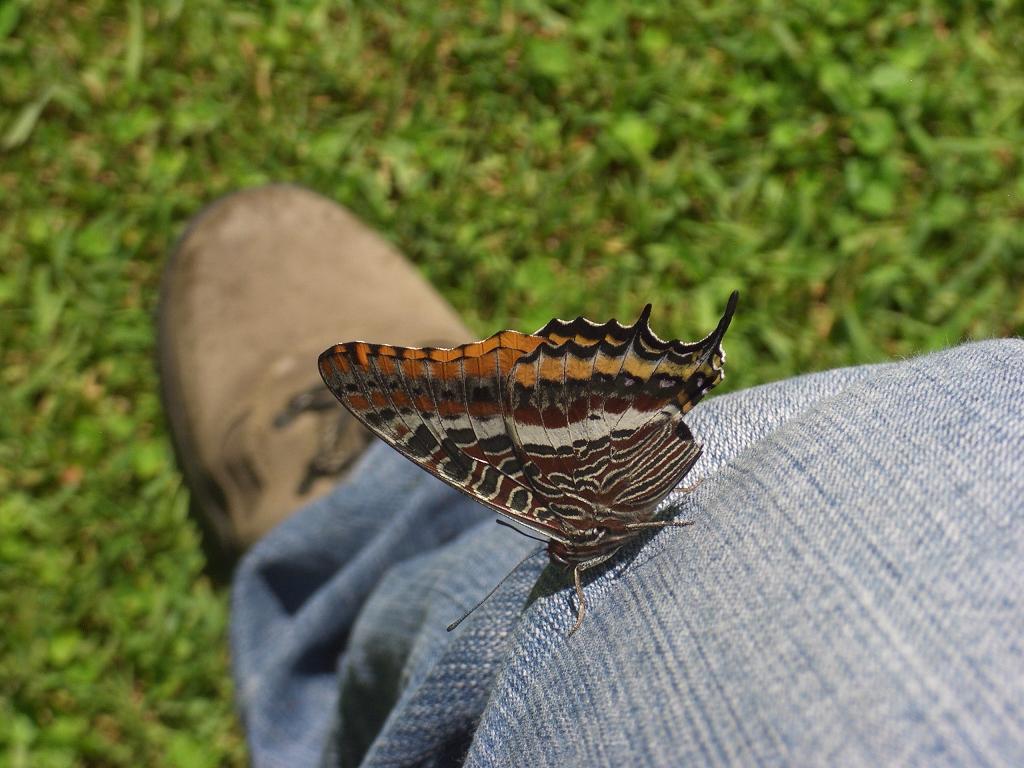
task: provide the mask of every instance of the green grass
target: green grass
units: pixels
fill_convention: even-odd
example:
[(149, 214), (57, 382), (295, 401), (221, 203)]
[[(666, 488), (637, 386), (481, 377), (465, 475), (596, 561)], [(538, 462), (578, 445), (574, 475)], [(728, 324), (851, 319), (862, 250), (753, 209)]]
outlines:
[(153, 317), (161, 262), (188, 218), (214, 197), (244, 186), (279, 180), (302, 182), (349, 206), (395, 241), (482, 334), (508, 326), (530, 331), (554, 315), (632, 318), (651, 300), (655, 330), (692, 339), (711, 328), (731, 288), (743, 293), (730, 337), (728, 390), (803, 372), (924, 352), (972, 338), (1018, 334), (1024, 329), (1024, 21), (1017, 3), (718, 2), (472, 4), (420, 0), (404, 4), (303, 2), (81, 2), (0, 0), (0, 618), (0, 765), (242, 765), (245, 751), (232, 708), (225, 646), (226, 600), (208, 581), (156, 395)]

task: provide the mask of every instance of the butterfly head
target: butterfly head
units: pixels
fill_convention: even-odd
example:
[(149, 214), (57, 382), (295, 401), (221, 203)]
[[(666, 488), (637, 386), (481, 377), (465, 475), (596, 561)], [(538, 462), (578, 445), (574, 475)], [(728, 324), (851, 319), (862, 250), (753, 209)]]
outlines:
[(547, 549), (550, 559), (554, 562), (565, 565), (572, 565), (590, 560), (601, 555), (614, 552), (628, 539), (636, 534), (624, 526), (613, 524), (599, 524), (584, 530), (577, 531), (560, 540), (553, 539), (549, 541)]

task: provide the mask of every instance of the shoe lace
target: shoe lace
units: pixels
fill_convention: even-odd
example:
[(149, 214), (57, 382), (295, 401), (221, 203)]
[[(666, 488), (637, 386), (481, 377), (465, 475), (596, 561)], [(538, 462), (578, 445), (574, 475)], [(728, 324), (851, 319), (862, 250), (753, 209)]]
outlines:
[(340, 408), (332, 393), (320, 383), (291, 397), (281, 411), (274, 417), (273, 426), (277, 429), (283, 429), (299, 416), (305, 413), (313, 413), (322, 416), (318, 420), (318, 445), (316, 451), (307, 464), (306, 473), (298, 488), (298, 493), (303, 496), (318, 479), (325, 477), (337, 477), (346, 471), (360, 454), (370, 438), (369, 434), (344, 408)]

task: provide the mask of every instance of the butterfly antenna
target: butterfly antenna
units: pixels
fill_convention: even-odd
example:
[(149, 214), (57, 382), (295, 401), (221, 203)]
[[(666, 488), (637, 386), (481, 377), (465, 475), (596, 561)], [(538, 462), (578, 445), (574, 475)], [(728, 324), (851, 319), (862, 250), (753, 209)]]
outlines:
[(544, 551), (544, 547), (540, 547), (527, 555), (507, 574), (502, 578), (494, 588), (480, 601), (461, 617), (447, 626), (447, 631), (450, 632), (459, 626), (465, 619), (479, 608), (504, 584), (506, 580), (522, 566), (525, 562), (541, 552)]
[(541, 542), (546, 544), (547, 540), (537, 536), (532, 535), (526, 532), (514, 525), (500, 518), (495, 518), (495, 523), (506, 527), (526, 537), (535, 541)]

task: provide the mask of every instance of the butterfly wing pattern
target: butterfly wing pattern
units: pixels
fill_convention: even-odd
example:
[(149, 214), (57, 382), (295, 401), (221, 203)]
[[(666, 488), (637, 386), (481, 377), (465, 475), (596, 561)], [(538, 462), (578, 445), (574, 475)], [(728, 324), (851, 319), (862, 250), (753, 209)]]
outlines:
[(532, 335), (504, 330), (482, 341), (451, 348), (407, 348), (357, 341), (335, 345), (320, 355), (319, 370), (330, 391), (368, 429), (411, 460), (455, 488), (549, 540), (548, 553), (553, 561), (573, 566), (579, 605), (575, 631), (582, 622), (584, 607), (580, 573), (612, 556), (624, 542), (646, 528), (687, 524), (655, 520), (655, 508), (692, 468), (702, 452), (682, 418), (722, 378), (725, 355), (721, 343), (736, 308), (738, 294), (734, 292), (716, 329), (700, 342), (663, 341), (649, 329), (650, 304), (633, 325), (625, 326), (612, 319), (600, 325), (580, 316), (573, 321), (553, 320)]

